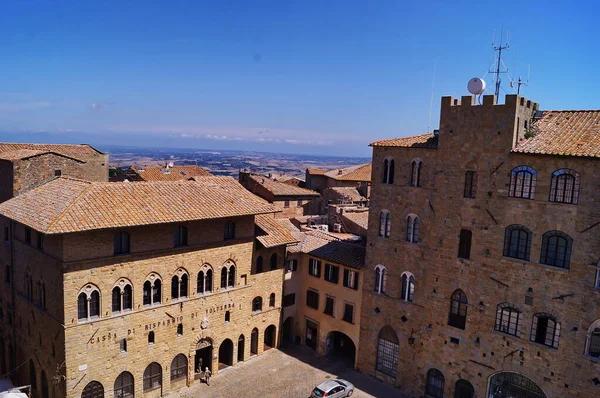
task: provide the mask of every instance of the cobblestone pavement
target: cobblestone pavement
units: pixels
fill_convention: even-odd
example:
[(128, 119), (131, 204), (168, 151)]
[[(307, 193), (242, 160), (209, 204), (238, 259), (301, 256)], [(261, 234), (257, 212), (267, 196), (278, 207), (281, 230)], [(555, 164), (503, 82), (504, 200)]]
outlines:
[(259, 356), (223, 370), (210, 379), (210, 387), (198, 381), (188, 388), (183, 389), (169, 397), (190, 398), (251, 398), (255, 397), (268, 398), (308, 398), (312, 390), (315, 386), (328, 379), (344, 378), (354, 384), (356, 388), (352, 398), (408, 398), (397, 390), (378, 381), (366, 375), (360, 374), (344, 363), (328, 358), (316, 358), (313, 351), (303, 346), (295, 346), (283, 351), (272, 349)]

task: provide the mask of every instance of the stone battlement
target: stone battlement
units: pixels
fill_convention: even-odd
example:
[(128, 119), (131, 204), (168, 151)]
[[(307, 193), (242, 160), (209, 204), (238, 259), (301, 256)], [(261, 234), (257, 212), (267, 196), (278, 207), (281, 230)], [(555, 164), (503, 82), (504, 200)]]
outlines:
[(505, 104), (497, 104), (497, 97), (494, 95), (484, 95), (483, 100), (481, 105), (476, 103), (476, 97), (472, 95), (463, 96), (459, 99), (452, 96), (446, 96), (442, 97), (441, 104), (442, 108), (449, 107), (464, 106), (462, 107), (479, 106), (505, 106), (514, 107), (518, 106), (533, 109), (539, 109), (537, 103), (515, 94), (507, 94), (505, 97)]

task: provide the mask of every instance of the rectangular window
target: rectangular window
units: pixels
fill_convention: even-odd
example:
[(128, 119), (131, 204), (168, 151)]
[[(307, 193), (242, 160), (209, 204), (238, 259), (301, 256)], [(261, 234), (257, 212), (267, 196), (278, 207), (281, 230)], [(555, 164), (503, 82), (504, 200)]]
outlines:
[(290, 202), (291, 201), (287, 200), (285, 201), (284, 202), (284, 208), (289, 208), (290, 206)]
[(6, 227), (4, 227), (4, 241), (8, 241), (9, 239), (9, 229), (6, 225)]
[(283, 307), (287, 307), (295, 305), (295, 293), (290, 294), (284, 295), (283, 300)]
[(318, 278), (320, 278), (321, 262), (321, 261), (311, 258), (309, 260), (309, 271), (308, 269), (309, 274)]
[(346, 287), (356, 290), (358, 289), (358, 272), (357, 272), (353, 270), (345, 269), (344, 272), (344, 278), (343, 285)]
[(465, 175), (464, 196), (466, 198), (475, 198), (476, 196), (477, 174), (475, 171), (467, 171)]
[(45, 249), (44, 248), (44, 234), (38, 232), (37, 235), (37, 248), (41, 250)]
[(334, 316), (334, 312), (335, 300), (333, 297), (327, 296), (326, 297), (324, 313), (333, 317)]
[(125, 254), (130, 252), (129, 241), (129, 234), (126, 232), (117, 232), (114, 236), (114, 253), (115, 255), (120, 254)]
[(187, 227), (185, 226), (178, 226), (175, 228), (174, 237), (174, 245), (175, 247), (186, 246), (188, 243), (188, 234)]
[(25, 241), (27, 244), (31, 244), (31, 229), (29, 227), (25, 227)]
[(288, 260), (286, 269), (287, 269), (288, 272), (292, 272), (297, 271), (297, 263), (298, 263), (296, 259), (291, 259), (293, 260)]
[(230, 240), (235, 239), (235, 223), (232, 221), (227, 221), (224, 227), (224, 240)]
[(344, 312), (342, 320), (349, 323), (353, 324), (354, 322), (353, 323), (354, 306), (351, 304), (345, 303), (344, 306)]
[(339, 275), (339, 267), (331, 264), (326, 264), (325, 267), (325, 280), (336, 284), (338, 283)]
[(472, 231), (463, 229), (461, 229), (460, 232), (459, 245), (458, 256), (459, 258), (468, 259), (470, 258), (471, 246), (472, 235)]
[(54, 174), (57, 177), (62, 175), (62, 173), (60, 169), (55, 169)]
[(302, 207), (303, 203), (303, 202), (302, 200), (298, 200), (297, 203), (297, 207)]
[(317, 291), (311, 290), (307, 290), (306, 299), (306, 305), (311, 308), (316, 309), (318, 310), (319, 306), (319, 294)]

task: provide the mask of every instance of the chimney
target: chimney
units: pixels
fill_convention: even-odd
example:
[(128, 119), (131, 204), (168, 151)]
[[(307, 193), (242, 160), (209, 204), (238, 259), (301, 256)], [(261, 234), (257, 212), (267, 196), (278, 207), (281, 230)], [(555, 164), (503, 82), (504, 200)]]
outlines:
[(435, 137), (438, 137), (439, 135), (439, 129), (434, 129), (434, 130), (433, 132)]
[(341, 169), (338, 170), (338, 175), (339, 175), (343, 174), (343, 170)]

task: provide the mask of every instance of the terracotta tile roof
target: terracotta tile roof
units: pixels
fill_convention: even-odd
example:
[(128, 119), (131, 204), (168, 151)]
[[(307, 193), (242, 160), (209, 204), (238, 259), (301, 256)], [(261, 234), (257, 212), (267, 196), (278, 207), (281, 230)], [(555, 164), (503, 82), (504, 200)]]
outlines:
[(327, 188), (334, 192), (343, 197), (347, 197), (349, 201), (356, 202), (360, 202), (368, 200), (360, 194), (357, 188), (351, 187), (334, 187), (330, 188)]
[(336, 180), (351, 181), (370, 181), (371, 179), (372, 163), (360, 164), (362, 165), (353, 166), (341, 169), (337, 169), (331, 170), (325, 173), (326, 176), (332, 178)]
[(310, 232), (294, 232), (294, 237), (299, 240), (298, 244), (288, 246), (288, 251), (295, 253), (304, 253), (317, 258), (327, 261), (351, 267), (357, 269), (363, 269), (365, 261), (365, 247), (355, 244), (342, 242), (333, 238), (318, 237)]
[(76, 158), (51, 151), (40, 150), (28, 149), (18, 149), (4, 152), (0, 152), (0, 159), (4, 160), (13, 161), (21, 160), (31, 158), (36, 156), (48, 154), (52, 154), (63, 157), (71, 159), (81, 163), (86, 163), (81, 160)]
[(295, 180), (300, 182), (304, 182), (304, 179), (294, 176), (288, 175), (284, 175), (276, 178), (276, 181), (282, 182), (287, 183), (285, 182), (293, 181)]
[(343, 219), (348, 220), (361, 227), (365, 229), (366, 231), (368, 228), (368, 222), (369, 212), (367, 211), (364, 211), (360, 212), (344, 212), (340, 217)]
[(221, 218), (258, 214), (272, 213), (276, 211), (272, 205), (240, 195), (234, 189), (201, 184), (195, 181), (187, 181), (119, 183), (112, 182), (89, 182), (66, 177), (60, 177), (0, 204), (0, 214), (46, 234), (70, 233), (91, 230)]
[(196, 165), (184, 165), (180, 166), (173, 166), (168, 168), (168, 169), (162, 166), (139, 167), (132, 166), (131, 168), (143, 181), (173, 181), (186, 180), (196, 176), (209, 176), (213, 175), (201, 167)]
[(250, 192), (240, 184), (237, 180), (232, 177), (228, 176), (211, 176), (202, 177), (196, 176), (189, 179), (195, 181), (202, 185), (207, 186), (214, 187), (220, 189), (225, 190), (233, 194), (244, 197), (250, 200), (254, 200), (266, 204), (269, 202), (264, 199)]
[(308, 189), (298, 187), (294, 185), (288, 184), (281, 182), (275, 181), (267, 177), (256, 175), (250, 175), (250, 178), (254, 180), (258, 184), (262, 185), (266, 189), (276, 196), (319, 196), (319, 193)]
[(314, 169), (308, 168), (307, 170), (309, 174), (314, 175), (326, 175), (324, 174), (328, 171), (327, 170), (321, 169)]
[(268, 248), (300, 242), (298, 241), (286, 227), (278, 222), (279, 221), (269, 214), (270, 215), (257, 215), (255, 218), (255, 223), (260, 230), (256, 237), (259, 242), (265, 247)]
[(0, 152), (4, 152), (27, 149), (30, 150), (49, 151), (68, 156), (72, 156), (75, 157), (83, 155), (104, 155), (103, 153), (86, 144), (41, 144), (19, 143), (0, 143)]
[(576, 110), (572, 111), (543, 111), (541, 117), (534, 122), (538, 131), (533, 138), (523, 140), (511, 151), (517, 153), (542, 154), (550, 155), (571, 156), (592, 157), (596, 158), (600, 157), (600, 110)]
[(391, 147), (421, 148), (432, 149), (437, 149), (438, 143), (438, 137), (433, 134), (435, 133), (427, 133), (421, 135), (397, 138), (390, 139), (377, 141), (371, 143), (370, 146)]

